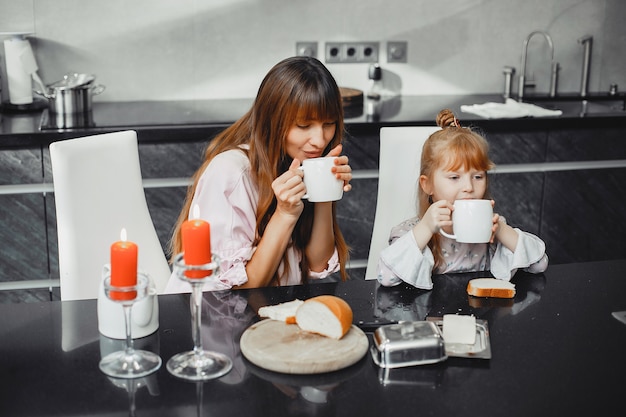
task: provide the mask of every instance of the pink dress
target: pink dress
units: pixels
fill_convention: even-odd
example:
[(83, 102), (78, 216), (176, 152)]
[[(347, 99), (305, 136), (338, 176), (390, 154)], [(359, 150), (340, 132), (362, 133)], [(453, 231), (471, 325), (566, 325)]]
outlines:
[[(211, 250), (220, 257), (220, 271), (217, 279), (205, 285), (204, 290), (222, 290), (246, 283), (248, 279), (245, 266), (252, 256), (256, 248), (253, 244), (256, 232), (256, 210), (258, 202), (258, 190), (252, 179), (249, 160), (242, 150), (230, 150), (217, 155), (210, 163), (202, 174), (195, 192), (191, 207), (198, 206), (201, 218), (209, 222), (211, 227)], [(281, 285), (294, 285), (302, 283), (299, 265), (301, 254), (292, 247), (288, 247), (287, 252), (289, 263), (289, 272)], [(339, 270), (339, 261), (336, 249), (328, 263), (327, 269), (321, 272), (308, 271), (310, 279), (322, 279)], [(165, 289), (164, 293), (190, 292), (190, 285), (172, 274)], [(279, 267), (279, 276), (284, 270), (284, 262)]]

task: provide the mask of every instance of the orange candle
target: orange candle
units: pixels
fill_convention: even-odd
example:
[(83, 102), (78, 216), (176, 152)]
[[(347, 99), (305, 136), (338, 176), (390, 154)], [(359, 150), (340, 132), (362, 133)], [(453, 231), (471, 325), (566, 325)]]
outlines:
[[(210, 226), (208, 222), (200, 219), (193, 219), (184, 222), (181, 227), (182, 239), (185, 265), (203, 265), (211, 262)], [(202, 278), (211, 275), (212, 271), (186, 271), (185, 276), (192, 278)]]
[[(110, 253), (111, 261), (111, 278), (110, 280), (111, 286), (120, 287), (137, 286), (138, 246), (132, 242), (126, 240), (126, 229), (122, 229), (120, 240), (112, 244)], [(136, 292), (123, 292), (111, 291), (111, 298), (119, 300), (123, 300), (134, 299), (136, 296)]]

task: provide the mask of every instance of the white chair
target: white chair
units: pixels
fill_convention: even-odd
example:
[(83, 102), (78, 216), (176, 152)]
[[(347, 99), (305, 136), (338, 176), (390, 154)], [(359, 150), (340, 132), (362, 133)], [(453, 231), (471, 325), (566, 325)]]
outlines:
[(53, 177), (57, 222), (61, 300), (97, 298), (104, 265), (110, 262), (110, 245), (120, 239), (121, 228), (126, 228), (128, 239), (138, 244), (138, 268), (150, 274), (158, 294), (162, 292), (170, 275), (170, 268), (154, 227), (148, 208), (142, 183), (136, 131), (123, 131), (55, 142), (49, 145)]
[(384, 127), (380, 129), (380, 152), (378, 190), (375, 217), (365, 279), (377, 279), (377, 266), (380, 252), (387, 246), (390, 233), (393, 227), (417, 214), (417, 191), (421, 156), (423, 144), (429, 136), (441, 128), (434, 126)]

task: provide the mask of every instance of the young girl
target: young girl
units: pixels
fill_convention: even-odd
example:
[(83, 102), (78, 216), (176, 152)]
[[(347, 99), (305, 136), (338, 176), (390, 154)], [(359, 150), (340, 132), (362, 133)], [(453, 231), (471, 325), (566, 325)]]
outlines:
[[(182, 251), (180, 227), (190, 216), (191, 207), (199, 206), (200, 217), (211, 223), (211, 250), (221, 258), (219, 278), (204, 289), (218, 289), (301, 284), (310, 278), (320, 279), (340, 270), (342, 279), (346, 279), (345, 265), (348, 257), (348, 248), (337, 224), (334, 201), (312, 203), (302, 199), (306, 191), (302, 171), (298, 169), (303, 159), (336, 155), (334, 171), (337, 178), (344, 181), (344, 191), (350, 191), (351, 169), (346, 156), (341, 156), (344, 127), (342, 102), (338, 86), (329, 71), (318, 60), (307, 57), (293, 57), (281, 61), (272, 68), (262, 82), (252, 108), (240, 119), (216, 137), (207, 148), (205, 161), (196, 173), (174, 231), (171, 246), (172, 256)], [(189, 285), (172, 274), (165, 292), (189, 291)]]
[(431, 275), (460, 272), (490, 271), (495, 278), (509, 280), (520, 267), (534, 273), (544, 272), (548, 264), (544, 241), (535, 236), (508, 225), (504, 218), (494, 213), (492, 242), (483, 244), (469, 243), (459, 243), (440, 234), (440, 229), (452, 234), (452, 214), (454, 201), (462, 199), (482, 199), (488, 197), (487, 171), (495, 167), (488, 155), (488, 145), (485, 139), (468, 128), (463, 128), (450, 110), (444, 109), (437, 116), (437, 123), (442, 129), (432, 134), (424, 144), (422, 156), (418, 190), (419, 216), (408, 220), (391, 229), (390, 245), (381, 252), (378, 267), (378, 281), (386, 287), (405, 282), (421, 289), (433, 289)]

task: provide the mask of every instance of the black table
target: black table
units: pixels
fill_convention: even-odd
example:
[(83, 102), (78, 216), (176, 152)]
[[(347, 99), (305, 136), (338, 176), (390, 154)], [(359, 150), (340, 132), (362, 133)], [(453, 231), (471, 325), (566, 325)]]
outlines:
[[(411, 415), (464, 416), (623, 415), (626, 389), (626, 326), (610, 313), (626, 310), (626, 260), (577, 264), (553, 265), (542, 275), (518, 274), (514, 279), (518, 293), (513, 301), (469, 298), (465, 291), (466, 282), (479, 274), (434, 276), (435, 290), (424, 291), (406, 287), (382, 288), (374, 281), (356, 281), (288, 287), (205, 293), (203, 309), (203, 335), (205, 347), (227, 353), (234, 359), (234, 369), (221, 379), (197, 384), (175, 378), (163, 367), (155, 374), (135, 381), (111, 380), (97, 369), (101, 356), (122, 344), (97, 334), (96, 300), (0, 305), (0, 416), (82, 416), (87, 415), (188, 416), (286, 416), (290, 415), (349, 416), (394, 416)], [(368, 330), (385, 321), (420, 320), (450, 313), (471, 314), (488, 321), (492, 359), (452, 358), (440, 363), (381, 372), (369, 354), (349, 368), (332, 373), (308, 376), (279, 374), (260, 369), (243, 359), (237, 345), (242, 332), (258, 318), (254, 312), (260, 306), (327, 293), (339, 296), (350, 302), (355, 314), (355, 323)], [(135, 341), (136, 346), (154, 350), (166, 361), (175, 354), (192, 348), (188, 294), (159, 296), (160, 328), (155, 334)]]

